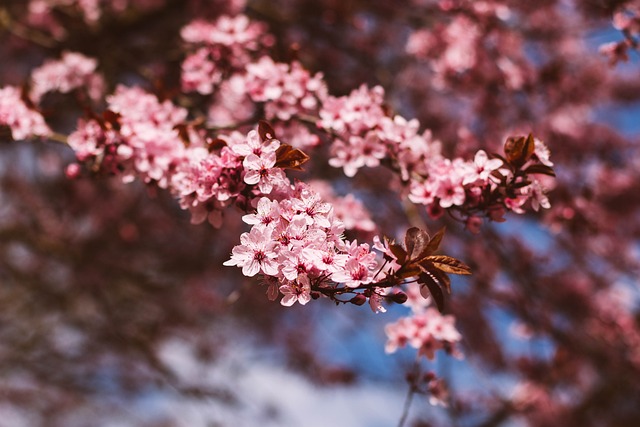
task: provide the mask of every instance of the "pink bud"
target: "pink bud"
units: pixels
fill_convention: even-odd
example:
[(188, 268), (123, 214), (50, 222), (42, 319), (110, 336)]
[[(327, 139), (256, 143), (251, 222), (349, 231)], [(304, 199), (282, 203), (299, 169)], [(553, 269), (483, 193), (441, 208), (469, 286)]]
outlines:
[(73, 163), (68, 165), (65, 171), (65, 174), (68, 179), (75, 179), (79, 177), (81, 170), (81, 169), (80, 165), (76, 163)]

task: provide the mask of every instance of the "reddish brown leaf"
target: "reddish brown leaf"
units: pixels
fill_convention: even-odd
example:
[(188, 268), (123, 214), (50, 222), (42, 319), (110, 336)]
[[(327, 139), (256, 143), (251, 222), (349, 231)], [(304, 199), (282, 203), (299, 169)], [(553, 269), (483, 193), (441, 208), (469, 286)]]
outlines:
[(189, 146), (190, 144), (190, 140), (187, 125), (183, 123), (181, 123), (174, 126), (173, 129), (177, 130), (178, 134), (179, 137), (185, 146)]
[(551, 167), (541, 164), (535, 164), (528, 167), (524, 170), (525, 173), (530, 174), (541, 174), (548, 175), (554, 177), (556, 176), (554, 171)]
[(118, 113), (114, 112), (110, 110), (106, 110), (102, 113), (102, 117), (105, 123), (110, 125), (110, 128), (115, 130), (118, 131), (120, 130), (120, 121), (121, 115)]
[(206, 141), (207, 142), (209, 151), (218, 150), (222, 148), (227, 145), (226, 141), (222, 140), (224, 139), (218, 138), (213, 139), (211, 138), (207, 138)]
[(283, 144), (276, 150), (276, 160), (275, 167), (283, 169), (287, 169), (302, 170), (301, 165), (309, 160), (309, 156), (300, 150), (293, 147), (287, 144)]
[(416, 227), (408, 229), (405, 236), (405, 245), (408, 256), (408, 260), (418, 260), (426, 256), (426, 254), (430, 240), (430, 238), (427, 232)]
[(451, 294), (451, 286), (450, 288), (451, 283), (450, 279), (447, 274), (437, 268), (432, 264), (428, 261), (426, 261), (419, 265), (419, 266), (423, 273), (427, 274), (434, 278), (438, 283), (446, 289), (447, 293)]
[(418, 264), (412, 263), (402, 265), (400, 269), (395, 272), (396, 276), (402, 279), (406, 279), (412, 277), (414, 277), (420, 274), (421, 270)]
[(427, 259), (436, 267), (446, 273), (455, 274), (467, 275), (471, 274), (471, 269), (467, 265), (460, 261), (455, 258), (447, 256), (441, 255), (436, 256), (429, 256)]
[(437, 280), (434, 276), (427, 272), (419, 275), (418, 282), (421, 286), (420, 290), (421, 294), (424, 298), (431, 296), (440, 312), (443, 312), (444, 308), (444, 293), (441, 288)]
[(405, 263), (407, 257), (407, 253), (401, 245), (393, 243), (395, 244), (393, 244), (388, 245), (390, 250), (396, 258), (399, 265), (401, 265)]
[(519, 168), (530, 159), (534, 152), (535, 145), (533, 137), (530, 133), (527, 137), (522, 136), (520, 137), (509, 137), (504, 145), (504, 151), (507, 162)]
[(430, 240), (425, 254), (424, 256), (426, 256), (430, 255), (436, 251), (439, 247), (442, 240), (444, 236), (445, 230), (444, 226), (443, 228), (438, 231)]
[(267, 141), (272, 139), (276, 139), (275, 132), (272, 127), (269, 123), (263, 120), (260, 120), (258, 124), (258, 132), (260, 137), (262, 141)]

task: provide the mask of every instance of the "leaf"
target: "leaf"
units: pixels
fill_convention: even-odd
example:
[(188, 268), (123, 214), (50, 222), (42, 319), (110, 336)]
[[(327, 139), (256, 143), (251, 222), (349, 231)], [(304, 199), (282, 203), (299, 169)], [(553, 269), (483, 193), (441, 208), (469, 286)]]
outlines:
[(208, 138), (207, 137), (206, 142), (208, 144), (208, 148), (209, 152), (216, 150), (222, 149), (225, 146), (227, 146), (227, 142), (220, 138), (211, 139), (213, 138)]
[(276, 160), (275, 167), (283, 169), (287, 169), (302, 170), (301, 165), (309, 160), (309, 156), (300, 150), (293, 147), (287, 144), (283, 144), (276, 150)]
[(441, 255), (436, 256), (431, 256), (427, 258), (435, 267), (441, 270), (446, 273), (454, 274), (467, 275), (471, 274), (471, 270), (469, 266), (457, 259), (452, 257)]
[(512, 184), (512, 187), (516, 189), (525, 187), (531, 184), (531, 183), (532, 182), (527, 179), (523, 179), (525, 180)]
[(402, 267), (395, 272), (396, 276), (402, 279), (405, 279), (419, 275), (421, 271), (420, 265), (413, 263), (409, 263), (401, 266)]
[(179, 123), (174, 126), (173, 129), (177, 130), (179, 138), (187, 148), (190, 144), (190, 140), (188, 132), (187, 125), (183, 123)]
[(527, 162), (534, 153), (535, 143), (532, 134), (530, 134), (526, 137), (523, 136), (519, 137), (508, 137), (504, 145), (505, 157), (508, 163), (513, 165), (519, 168)]
[(392, 253), (396, 258), (399, 265), (401, 265), (405, 263), (407, 257), (407, 253), (404, 248), (400, 245), (395, 243), (389, 245), (389, 248)]
[(439, 247), (442, 240), (444, 236), (445, 230), (444, 226), (442, 229), (441, 229), (430, 239), (425, 256), (427, 256), (435, 252)]
[(504, 175), (498, 170), (493, 170), (490, 175), (499, 180), (501, 185), (505, 185), (507, 177)]
[(555, 177), (556, 175), (553, 169), (550, 167), (546, 165), (540, 164), (534, 164), (524, 169), (526, 170), (522, 171), (528, 174), (542, 174), (550, 176)]
[(427, 232), (416, 227), (408, 229), (405, 236), (405, 245), (409, 260), (419, 260), (427, 256), (427, 252), (430, 238)]
[(425, 272), (419, 276), (418, 283), (422, 285), (420, 289), (421, 295), (425, 298), (431, 296), (435, 303), (439, 311), (442, 313), (444, 309), (444, 293), (439, 285), (438, 281), (434, 276), (429, 273)]
[(450, 279), (447, 274), (435, 267), (434, 265), (427, 262), (427, 263), (420, 264), (420, 269), (425, 273), (429, 275), (436, 280), (439, 284), (445, 288), (448, 294), (452, 293), (451, 292), (451, 283)]
[(119, 131), (120, 129), (120, 121), (121, 115), (118, 113), (114, 112), (110, 110), (105, 110), (102, 114), (104, 122), (110, 125), (113, 130)]
[(258, 124), (258, 132), (260, 137), (262, 141), (266, 141), (274, 139), (276, 139), (275, 132), (272, 127), (269, 123), (263, 120), (260, 120)]

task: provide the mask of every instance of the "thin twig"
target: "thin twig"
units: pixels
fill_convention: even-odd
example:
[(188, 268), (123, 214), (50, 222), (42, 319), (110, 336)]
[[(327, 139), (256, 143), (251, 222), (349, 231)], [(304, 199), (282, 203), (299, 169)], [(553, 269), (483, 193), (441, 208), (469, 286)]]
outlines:
[(409, 383), (409, 388), (405, 400), (402, 414), (400, 419), (398, 423), (398, 427), (403, 427), (407, 420), (411, 404), (414, 396), (416, 392), (416, 379), (418, 378), (420, 371), (420, 363), (418, 357), (414, 363), (413, 368), (408, 381)]

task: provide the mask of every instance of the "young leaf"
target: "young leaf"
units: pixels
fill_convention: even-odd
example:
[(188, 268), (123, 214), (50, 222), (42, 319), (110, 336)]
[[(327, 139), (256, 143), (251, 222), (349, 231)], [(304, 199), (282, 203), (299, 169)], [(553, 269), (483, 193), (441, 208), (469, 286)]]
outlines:
[(535, 143), (532, 135), (530, 134), (526, 137), (509, 137), (504, 145), (505, 159), (506, 157), (507, 162), (519, 168), (527, 162), (534, 153)]
[(120, 129), (120, 122), (121, 114), (119, 113), (114, 112), (110, 110), (106, 110), (102, 113), (102, 117), (103, 119), (105, 124), (109, 124), (111, 128), (117, 131), (121, 130)]
[(443, 228), (438, 231), (429, 242), (425, 256), (429, 255), (435, 252), (439, 247), (442, 240), (444, 236), (445, 230), (444, 226)]
[(443, 312), (444, 308), (444, 294), (437, 281), (431, 274), (427, 273), (423, 273), (418, 277), (418, 282), (421, 286), (420, 291), (422, 296), (426, 298), (429, 296), (431, 296), (440, 312)]
[(441, 270), (446, 273), (455, 274), (467, 275), (471, 274), (471, 269), (467, 265), (460, 261), (452, 257), (441, 255), (436, 256), (431, 256), (427, 258), (435, 267)]
[(437, 268), (433, 265), (428, 262), (426, 262), (422, 264), (421, 263), (420, 268), (424, 274), (428, 274), (441, 286), (445, 288), (448, 294), (452, 293), (451, 292), (451, 283), (450, 279), (447, 274)]
[(275, 167), (283, 169), (287, 169), (302, 170), (301, 165), (309, 160), (309, 156), (300, 150), (293, 147), (287, 144), (283, 144), (276, 150), (276, 160)]
[(407, 253), (402, 246), (394, 243), (389, 245), (389, 248), (392, 253), (396, 258), (399, 265), (403, 265), (405, 262), (407, 257)]
[(396, 276), (402, 279), (405, 279), (419, 275), (421, 270), (420, 266), (414, 263), (407, 263), (402, 265), (400, 269), (395, 272)]
[(548, 175), (554, 177), (556, 176), (554, 171), (551, 167), (541, 164), (533, 164), (525, 169), (524, 172), (528, 174), (541, 174)]
[(222, 149), (225, 146), (227, 146), (227, 142), (220, 138), (211, 139), (213, 138), (208, 138), (207, 137), (206, 142), (208, 146), (208, 150), (210, 151)]
[(417, 260), (421, 259), (427, 255), (428, 246), (430, 241), (430, 238), (427, 232), (416, 227), (408, 229), (405, 236), (405, 245), (408, 255), (408, 260)]
[(180, 139), (187, 148), (190, 144), (190, 140), (187, 125), (183, 123), (179, 123), (174, 126), (173, 129), (178, 131), (177, 132)]
[(274, 139), (276, 139), (275, 132), (269, 123), (263, 120), (260, 120), (258, 124), (258, 132), (260, 137), (262, 141), (266, 141)]

